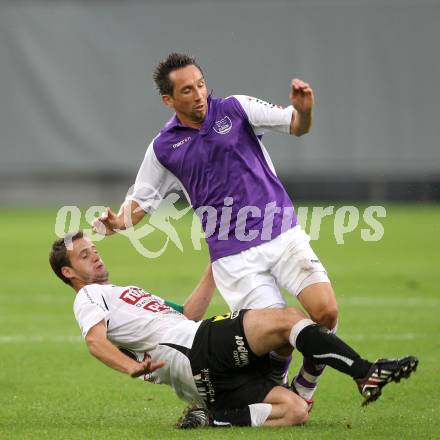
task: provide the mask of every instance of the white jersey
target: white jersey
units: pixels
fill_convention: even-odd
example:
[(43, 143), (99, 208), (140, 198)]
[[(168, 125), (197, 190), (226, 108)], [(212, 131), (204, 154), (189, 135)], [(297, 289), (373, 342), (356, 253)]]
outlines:
[(166, 360), (166, 365), (144, 379), (157, 383), (166, 383), (173, 387), (180, 398), (200, 404), (201, 400), (195, 385), (189, 360), (185, 354), (191, 349), (195, 334), (201, 322), (190, 321), (183, 315), (166, 305), (163, 299), (153, 295), (136, 286), (129, 286), (123, 287), (110, 284), (103, 285), (93, 284), (83, 288), (77, 293), (74, 305), (74, 313), (84, 337), (94, 325), (104, 320), (107, 328), (107, 338), (118, 347), (127, 349), (134, 352), (140, 361), (147, 354), (153, 361)]

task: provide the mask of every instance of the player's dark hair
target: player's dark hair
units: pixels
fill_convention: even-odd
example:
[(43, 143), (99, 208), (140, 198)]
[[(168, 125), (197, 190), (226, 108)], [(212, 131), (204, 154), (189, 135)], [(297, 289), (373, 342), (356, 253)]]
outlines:
[(63, 238), (57, 239), (52, 245), (51, 250), (49, 256), (49, 262), (55, 274), (65, 283), (71, 285), (71, 281), (62, 274), (62, 267), (66, 266), (71, 267), (70, 257), (69, 259), (67, 245), (78, 239), (84, 238), (84, 234), (82, 230), (75, 232), (66, 234)]
[(185, 54), (177, 53), (170, 53), (168, 57), (160, 62), (155, 69), (153, 74), (153, 78), (155, 83), (158, 90), (161, 95), (173, 95), (173, 84), (169, 77), (170, 73), (175, 70), (191, 65), (196, 66), (203, 74), (202, 70), (195, 60), (195, 58)]

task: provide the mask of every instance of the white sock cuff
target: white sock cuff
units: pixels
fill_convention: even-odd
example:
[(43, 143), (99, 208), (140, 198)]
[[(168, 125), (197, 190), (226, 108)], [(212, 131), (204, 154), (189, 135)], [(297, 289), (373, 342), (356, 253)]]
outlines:
[(272, 410), (272, 405), (265, 403), (258, 403), (256, 404), (252, 404), (248, 405), (249, 407), (251, 419), (251, 427), (258, 427), (263, 425), (269, 416)]
[(303, 319), (299, 321), (292, 327), (289, 337), (289, 341), (292, 346), (296, 348), (296, 340), (300, 332), (305, 328), (311, 325), (317, 324), (310, 319)]
[(330, 331), (332, 334), (336, 334), (338, 327), (338, 320), (335, 325)]

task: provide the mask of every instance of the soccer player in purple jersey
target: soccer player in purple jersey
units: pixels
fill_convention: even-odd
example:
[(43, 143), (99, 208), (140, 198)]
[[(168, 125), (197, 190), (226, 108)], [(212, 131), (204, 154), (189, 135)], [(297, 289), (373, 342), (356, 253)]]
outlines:
[[(218, 98), (209, 95), (202, 71), (194, 59), (186, 55), (173, 53), (156, 67), (154, 78), (164, 104), (176, 112), (151, 142), (137, 176), (133, 191), (124, 201), (118, 215), (108, 208), (94, 224), (96, 230), (104, 224), (107, 235), (138, 223), (146, 213), (152, 213), (169, 191), (182, 190), (201, 221), (210, 253), (213, 274), (217, 287), (232, 311), (244, 308), (281, 308), (287, 306), (279, 288), (285, 288), (298, 299), (313, 320), (334, 333), (337, 325), (338, 311), (335, 295), (325, 269), (309, 244), (310, 238), (298, 225), (292, 201), (278, 178), (268, 153), (261, 140), (265, 132), (271, 131), (300, 136), (311, 129), (314, 98), (310, 85), (299, 79), (292, 79), (289, 106), (285, 108), (273, 105), (256, 98), (240, 95)], [(292, 385), (310, 405), (317, 381), (324, 367), (306, 356), (303, 364)], [(275, 376), (281, 382), (286, 380), (290, 356), (289, 348), (271, 353)]]

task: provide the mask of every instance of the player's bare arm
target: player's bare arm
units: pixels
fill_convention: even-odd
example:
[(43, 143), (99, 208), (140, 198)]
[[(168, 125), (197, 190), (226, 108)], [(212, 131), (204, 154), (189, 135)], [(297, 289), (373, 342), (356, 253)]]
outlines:
[(117, 214), (112, 211), (111, 208), (107, 208), (101, 215), (93, 221), (92, 226), (94, 231), (103, 235), (111, 235), (115, 233), (119, 230), (124, 230), (135, 225), (141, 221), (145, 215), (145, 211), (140, 207), (138, 203), (132, 200), (126, 200), (121, 206), (119, 211)]
[(309, 84), (299, 79), (293, 79), (291, 83), (291, 90), (289, 98), (295, 110), (292, 115), (292, 119), (290, 129), (290, 133), (297, 136), (300, 136), (309, 132), (312, 124), (312, 113), (314, 102), (314, 98), (313, 91)]
[(120, 372), (125, 373), (134, 378), (155, 371), (155, 370), (164, 366), (166, 362), (153, 362), (149, 359), (142, 362), (138, 362), (125, 355), (107, 339), (106, 332), (106, 326), (103, 320), (90, 329), (85, 338), (86, 343), (90, 353), (95, 357), (106, 365), (115, 370)]
[(183, 314), (189, 319), (197, 321), (202, 319), (210, 303), (216, 288), (213, 277), (211, 264), (209, 264), (198, 284), (184, 303), (184, 310)]

